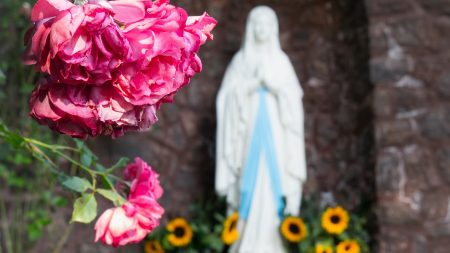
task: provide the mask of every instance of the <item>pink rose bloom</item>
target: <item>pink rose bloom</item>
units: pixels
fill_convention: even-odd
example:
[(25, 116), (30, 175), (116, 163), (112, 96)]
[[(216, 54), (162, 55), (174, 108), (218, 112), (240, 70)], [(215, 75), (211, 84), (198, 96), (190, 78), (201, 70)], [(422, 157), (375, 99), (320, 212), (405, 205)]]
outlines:
[(92, 88), (91, 96), (90, 97), (95, 106), (99, 121), (102, 127), (102, 132), (99, 134), (110, 135), (114, 138), (121, 136), (128, 131), (142, 131), (146, 130), (157, 121), (156, 111), (156, 107), (151, 105), (136, 106), (132, 105), (127, 102), (108, 84), (100, 87), (96, 86)]
[(47, 125), (53, 130), (78, 138), (85, 138), (89, 135), (94, 136), (98, 135), (101, 130), (99, 125), (97, 124), (98, 118), (93, 105), (89, 98), (91, 90), (88, 86), (70, 86), (62, 84), (53, 83), (48, 79), (43, 79), (38, 85), (32, 93), (30, 101), (30, 106), (31, 110), (30, 115), (37, 120), (40, 124)]
[(62, 83), (56, 83), (48, 78), (42, 80), (38, 85), (33, 92), (30, 100), (31, 116), (37, 120), (40, 124), (47, 125), (52, 129), (61, 133), (77, 138), (87, 138), (87, 136), (108, 135), (115, 137), (123, 135), (124, 132), (130, 130), (142, 130), (147, 129), (157, 120), (155, 107), (151, 106), (134, 106), (128, 103), (111, 88), (106, 85), (101, 86), (87, 85), (69, 85)]
[(67, 0), (38, 0), (32, 10), (31, 18), (35, 25), (26, 35), (27, 51), (25, 55), (26, 64), (35, 64), (38, 70), (47, 74), (34, 91), (30, 100), (31, 116), (41, 123), (61, 133), (78, 138), (85, 138), (102, 134), (117, 137), (131, 130), (146, 130), (157, 120), (156, 111), (162, 103), (171, 101), (178, 90), (189, 83), (191, 77), (202, 70), (202, 64), (197, 53), (203, 43), (212, 38), (211, 31), (218, 22), (206, 14), (196, 17), (189, 17), (184, 9), (169, 4), (169, 0), (119, 0), (115, 1), (97, 0), (88, 0), (87, 4), (78, 7)]
[(130, 189), (129, 200), (143, 195), (146, 195), (156, 199), (158, 199), (163, 195), (163, 190), (158, 179), (159, 175), (144, 161), (141, 158), (137, 157), (134, 163), (131, 163), (125, 168), (124, 177), (127, 180), (131, 180), (132, 182)]
[(129, 1), (121, 0), (110, 2), (116, 14), (115, 18), (124, 23), (124, 35), (130, 43), (133, 49), (133, 56), (134, 62), (122, 65), (117, 71), (118, 75), (113, 83), (114, 87), (120, 92), (127, 101), (134, 105), (151, 104), (158, 104), (162, 102), (170, 102), (174, 94), (181, 88), (189, 83), (191, 77), (202, 70), (202, 64), (196, 53), (207, 39), (212, 39), (211, 31), (218, 22), (205, 13), (199, 17), (188, 17), (187, 13), (182, 9), (169, 4), (168, 0), (149, 1), (141, 0), (146, 9), (145, 15), (140, 14), (122, 20), (122, 11), (117, 6), (123, 7)]
[(164, 211), (154, 199), (148, 198), (146, 199), (135, 203), (128, 202), (122, 206), (106, 210), (97, 221), (95, 227), (96, 232), (95, 241), (101, 240), (104, 243), (116, 247), (125, 245), (131, 243), (136, 243), (142, 241), (153, 229), (159, 225), (159, 221)]
[(115, 247), (124, 245), (130, 243), (135, 243), (142, 240), (155, 228), (159, 226), (161, 217), (164, 213), (164, 209), (158, 204), (157, 199), (161, 197), (163, 191), (159, 183), (158, 174), (151, 169), (149, 165), (139, 158), (135, 158), (135, 162), (128, 165), (125, 170), (125, 179), (133, 181), (128, 198), (128, 202), (119, 207), (109, 209), (104, 212), (97, 221), (95, 226), (96, 234), (96, 241), (100, 240), (107, 244)]
[(154, 2), (150, 0), (137, 0), (141, 4), (142, 12), (134, 12), (134, 16), (128, 12), (130, 1), (128, 0), (109, 1), (115, 13), (115, 19), (124, 24), (123, 32), (133, 49), (133, 60), (136, 60), (144, 56), (150, 59), (155, 56), (164, 54), (174, 56), (179, 55), (179, 48), (184, 47), (185, 42), (182, 35), (188, 16), (184, 9), (170, 5), (168, 0), (158, 0)]
[(26, 37), (27, 51), (25, 58), (27, 64), (36, 64), (37, 69), (42, 72), (47, 73), (66, 83), (73, 84), (101, 84), (111, 79), (111, 72), (132, 56), (130, 46), (112, 17), (114, 14), (111, 7), (107, 1), (101, 1), (91, 0), (83, 6), (77, 6), (66, 0), (38, 0), (32, 10), (31, 19), (35, 24)]

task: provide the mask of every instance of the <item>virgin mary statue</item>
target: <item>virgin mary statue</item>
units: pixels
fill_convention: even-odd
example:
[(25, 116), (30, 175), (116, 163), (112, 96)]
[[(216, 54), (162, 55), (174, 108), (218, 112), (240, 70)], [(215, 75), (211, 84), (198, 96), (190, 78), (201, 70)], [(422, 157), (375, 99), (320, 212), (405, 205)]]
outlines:
[(227, 70), (217, 98), (217, 114), (218, 126), (217, 133), (216, 190), (219, 195), (226, 196), (229, 213), (238, 212), (239, 218), (237, 227), (240, 238), (230, 247), (230, 252), (243, 253), (278, 253), (285, 252), (279, 231), (280, 221), (284, 215), (299, 215), (302, 188), (306, 175), (302, 97), (303, 93), (292, 64), (280, 46), (277, 16), (273, 10), (265, 6), (260, 6), (253, 9), (248, 18), (243, 46), (234, 57)]

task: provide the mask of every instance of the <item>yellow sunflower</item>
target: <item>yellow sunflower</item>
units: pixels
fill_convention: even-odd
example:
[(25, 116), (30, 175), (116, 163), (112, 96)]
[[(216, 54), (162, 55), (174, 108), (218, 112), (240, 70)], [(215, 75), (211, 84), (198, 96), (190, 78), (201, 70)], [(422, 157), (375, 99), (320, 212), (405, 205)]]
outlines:
[(308, 233), (307, 227), (306, 226), (301, 218), (297, 217), (287, 216), (282, 222), (280, 228), (282, 236), (288, 241), (292, 243), (297, 243), (303, 240), (307, 237)]
[(336, 234), (336, 235), (340, 234), (347, 229), (349, 221), (349, 217), (348, 213), (345, 209), (340, 206), (338, 206), (334, 208), (329, 208), (323, 213), (322, 218), (322, 226), (324, 230), (331, 234)]
[(360, 247), (357, 241), (353, 240), (347, 240), (340, 242), (337, 247), (337, 253), (360, 253)]
[(227, 218), (224, 223), (223, 230), (221, 236), (221, 238), (224, 243), (224, 244), (229, 245), (233, 244), (238, 238), (239, 237), (239, 233), (237, 229), (237, 225), (239, 217), (238, 213), (236, 212), (235, 212)]
[(332, 253), (333, 251), (332, 247), (328, 245), (318, 244), (315, 247), (315, 253)]
[(192, 228), (191, 227), (185, 219), (181, 218), (176, 218), (172, 220), (167, 224), (166, 229), (170, 232), (167, 238), (169, 243), (173, 246), (176, 247), (184, 247), (190, 244), (192, 240), (193, 234)]
[(165, 253), (165, 252), (161, 245), (159, 241), (155, 240), (150, 240), (152, 241), (146, 241), (144, 245), (144, 252), (147, 253)]

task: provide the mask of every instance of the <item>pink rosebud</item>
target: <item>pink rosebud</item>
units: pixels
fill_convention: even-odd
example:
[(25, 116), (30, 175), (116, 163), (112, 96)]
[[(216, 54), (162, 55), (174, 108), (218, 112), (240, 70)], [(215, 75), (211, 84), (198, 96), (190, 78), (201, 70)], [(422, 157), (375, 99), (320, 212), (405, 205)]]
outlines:
[(111, 79), (111, 72), (131, 57), (131, 50), (130, 46), (112, 17), (114, 14), (109, 4), (105, 0), (97, 3), (89, 3), (82, 6), (76, 6), (66, 0), (39, 0), (33, 8), (32, 13), (32, 20), (36, 22), (26, 39), (27, 49), (25, 57), (25, 64), (36, 64), (37, 69), (42, 72), (47, 73), (66, 83), (75, 84), (81, 83), (102, 84)]

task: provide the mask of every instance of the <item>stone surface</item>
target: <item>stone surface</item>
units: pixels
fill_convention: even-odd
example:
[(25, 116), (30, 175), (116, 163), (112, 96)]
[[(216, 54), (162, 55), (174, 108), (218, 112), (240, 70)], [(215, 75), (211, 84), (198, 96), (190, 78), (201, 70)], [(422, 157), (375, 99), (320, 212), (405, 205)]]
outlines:
[(375, 87), (374, 100), (376, 135), (375, 139), (377, 156), (376, 167), (378, 225), (377, 248), (376, 252), (384, 253), (421, 252), (448, 252), (450, 248), (449, 222), (450, 218), (450, 183), (449, 178), (450, 158), (450, 108), (449, 95), (450, 79), (448, 73), (450, 54), (447, 41), (450, 24), (449, 12), (450, 0), (365, 0), (369, 15), (369, 23), (371, 51), (371, 79)]

